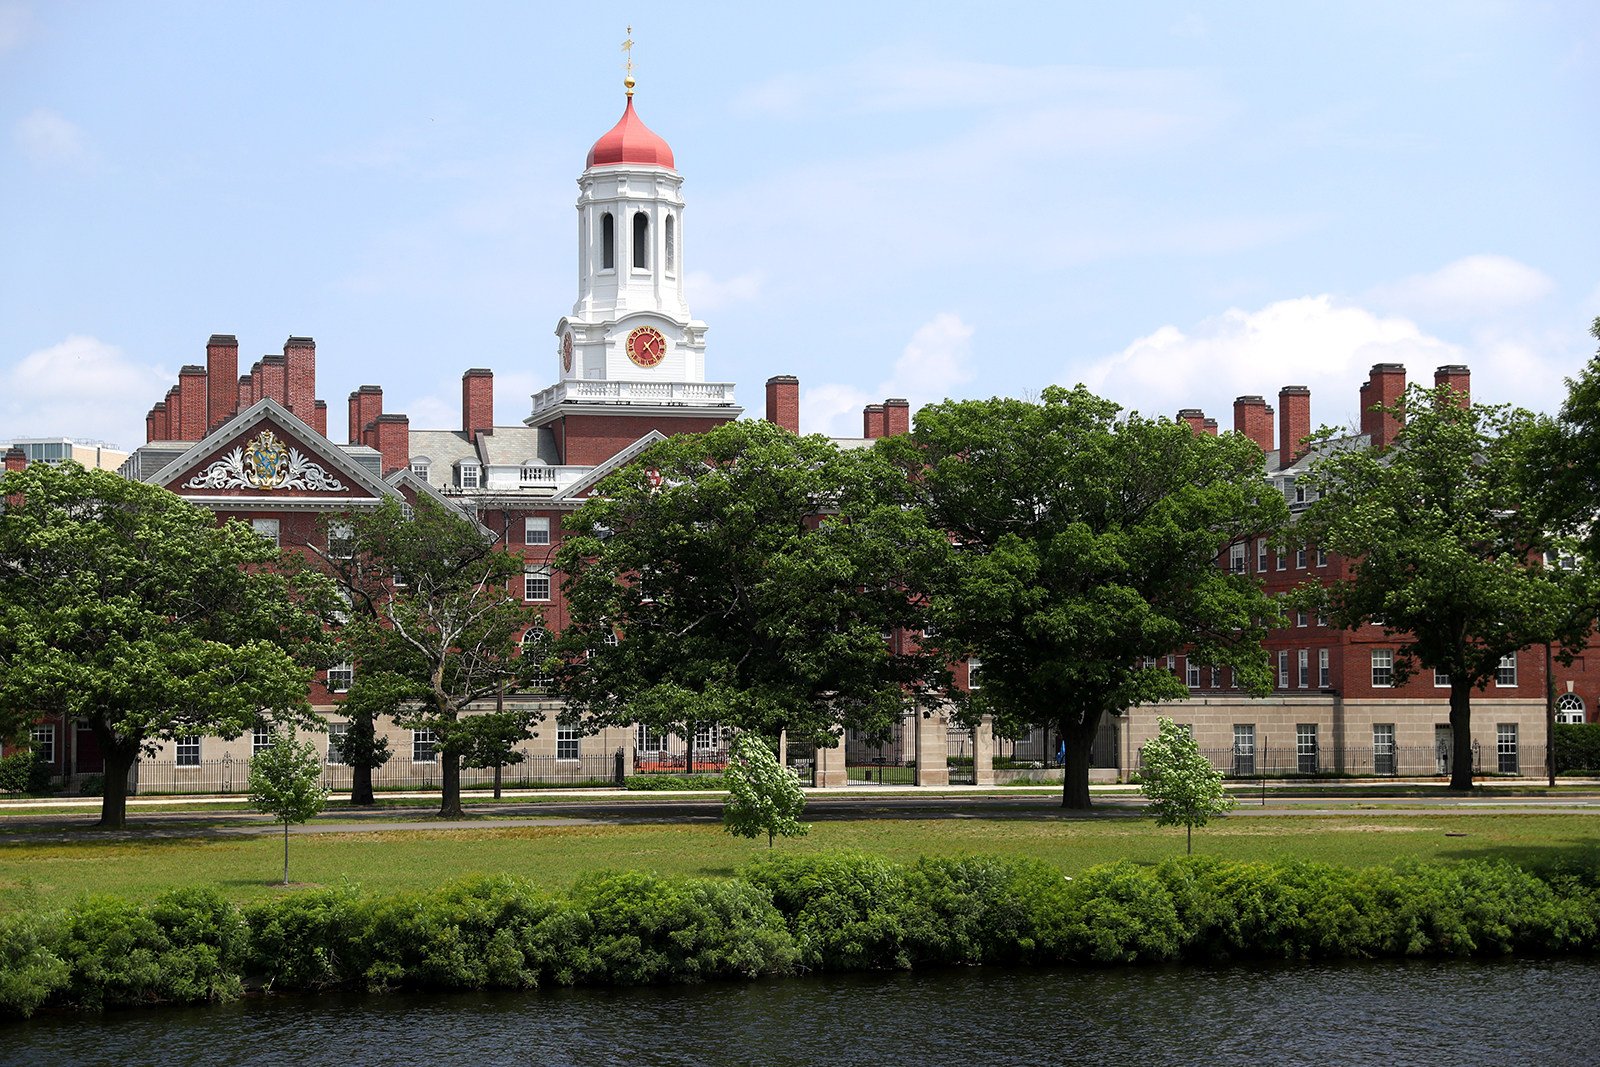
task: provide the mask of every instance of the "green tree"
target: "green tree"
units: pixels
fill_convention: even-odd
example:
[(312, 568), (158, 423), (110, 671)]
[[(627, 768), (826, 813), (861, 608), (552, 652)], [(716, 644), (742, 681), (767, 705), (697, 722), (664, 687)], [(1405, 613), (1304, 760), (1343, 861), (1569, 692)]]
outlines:
[[(345, 631), (345, 646), (352, 650), (357, 680), (373, 677), (370, 708), (393, 707), (400, 727), (432, 731), (441, 768), (441, 817), (462, 817), (460, 760), (473, 744), (473, 733), (462, 724), (470, 706), (518, 689), (539, 673), (539, 662), (521, 655), (521, 634), (542, 622), (540, 614), (512, 595), (509, 586), (522, 578), (523, 561), (505, 550), (481, 526), (453, 510), (420, 498), (409, 511), (391, 498), (373, 511), (349, 517), (348, 558), (330, 562), (330, 570), (350, 604)], [(542, 714), (523, 705), (513, 711), (523, 738)]]
[(501, 708), (494, 711), (475, 714), (463, 720), (460, 727), (466, 737), (462, 752), (462, 765), (469, 768), (493, 768), (493, 793), (495, 799), (501, 799), (503, 768), (523, 762), (527, 756), (516, 746), (529, 737), (529, 723), (526, 714), (520, 711)]
[(1272, 680), (1261, 640), (1278, 610), (1253, 577), (1225, 569), (1218, 560), (1233, 542), (1278, 530), (1287, 519), (1286, 504), (1264, 479), (1261, 449), (1240, 434), (1196, 434), (1185, 423), (1141, 418), (1079, 388), (1046, 388), (1038, 403), (1011, 399), (944, 402), (920, 410), (911, 436), (879, 442), (904, 467), (932, 523), (950, 532), (956, 563), (929, 604), (936, 627), (928, 641), (951, 658), (976, 655), (982, 659), (981, 701), (1013, 722), (1049, 724), (1066, 745), (1063, 806), (1087, 810), (1090, 749), (1103, 717), (1136, 705), (1187, 697), (1188, 689), (1155, 659), (1178, 650), (1209, 664), (1232, 666), (1242, 690), (1260, 694)]
[(0, 479), (0, 676), (0, 724), (13, 734), (40, 712), (61, 712), (88, 725), (105, 760), (101, 826), (125, 827), (127, 778), (135, 759), (159, 741), (189, 734), (236, 735), (264, 717), (291, 722), (309, 717), (307, 690), (312, 666), (325, 665), (327, 652), (322, 626), (326, 582), (296, 568), (273, 545), (236, 520), (219, 526), (214, 515), (161, 488), (66, 463), (33, 466)]
[(330, 742), (341, 762), (351, 769), (351, 805), (369, 806), (374, 804), (373, 773), (388, 762), (392, 755), (387, 738), (378, 733), (377, 726), (380, 719), (397, 715), (414, 690), (408, 681), (380, 670), (357, 672), (340, 706), (340, 712), (346, 717), (347, 725), (344, 732), (331, 738)]
[(284, 854), (283, 885), (289, 883), (289, 828), (291, 824), (305, 823), (321, 811), (326, 803), (327, 791), (321, 783), (322, 766), (316, 748), (308, 742), (300, 742), (288, 734), (280, 732), (274, 736), (270, 745), (254, 754), (250, 761), (249, 784), (251, 804), (258, 810), (273, 816), (284, 827)]
[(1186, 854), (1192, 854), (1192, 829), (1237, 806), (1237, 802), (1224, 793), (1222, 775), (1200, 752), (1190, 730), (1163, 716), (1158, 719), (1158, 735), (1146, 741), (1142, 747), (1139, 780), (1140, 792), (1149, 799), (1158, 826), (1180, 825), (1186, 828)]
[(1584, 570), (1547, 566), (1538, 547), (1550, 542), (1537, 509), (1530, 506), (1524, 471), (1528, 449), (1540, 438), (1539, 420), (1524, 410), (1467, 403), (1446, 385), (1431, 389), (1411, 387), (1390, 413), (1404, 420), (1392, 443), (1384, 449), (1341, 447), (1337, 431), (1321, 430), (1311, 446), (1320, 453), (1301, 482), (1316, 497), (1299, 519), (1297, 534), (1349, 561), (1347, 573), (1320, 592), (1333, 624), (1354, 630), (1380, 620), (1393, 644), (1392, 682), (1398, 686), (1421, 669), (1449, 676), (1453, 750), (1451, 788), (1472, 789), (1471, 694), (1494, 681), (1504, 658), (1531, 644), (1565, 639), (1580, 648), (1588, 622), (1579, 609), (1587, 579)]
[(884, 637), (922, 624), (915, 593), (933, 561), (948, 551), (944, 538), (907, 507), (904, 474), (870, 450), (842, 451), (822, 437), (796, 437), (768, 422), (731, 422), (702, 435), (678, 437), (651, 446), (635, 463), (609, 477), (572, 517), (556, 565), (565, 572), (570, 624), (556, 643), (557, 680), (573, 717), (589, 730), (638, 722), (691, 739), (699, 725), (719, 724), (774, 737), (786, 730), (790, 741), (831, 744), (844, 727), (870, 728), (895, 720), (941, 680), (942, 664), (911, 643)]
[(765, 832), (771, 849), (775, 836), (803, 836), (810, 828), (798, 820), (806, 802), (803, 791), (795, 774), (779, 763), (768, 741), (754, 734), (742, 732), (734, 740), (725, 777), (729, 792), (723, 811), (724, 828), (737, 836), (754, 838)]
[[(1540, 519), (1544, 530), (1552, 535), (1569, 537), (1581, 547), (1589, 561), (1600, 561), (1600, 522), (1596, 522), (1597, 503), (1600, 499), (1600, 353), (1594, 355), (1577, 378), (1567, 380), (1569, 393), (1555, 422), (1540, 422), (1531, 432), (1535, 440), (1524, 452), (1529, 495), (1538, 501)], [(1591, 325), (1591, 334), (1600, 340), (1600, 316)]]

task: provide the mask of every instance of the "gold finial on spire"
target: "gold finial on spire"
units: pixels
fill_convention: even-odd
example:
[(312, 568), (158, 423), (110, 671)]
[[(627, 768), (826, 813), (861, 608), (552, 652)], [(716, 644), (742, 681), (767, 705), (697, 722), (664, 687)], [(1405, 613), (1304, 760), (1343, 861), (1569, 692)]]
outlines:
[(631, 53), (634, 43), (631, 38), (631, 25), (628, 25), (626, 30), (627, 36), (621, 47), (626, 55), (625, 69), (626, 75), (624, 82), (627, 96), (631, 98), (636, 82), (633, 76), (633, 67)]

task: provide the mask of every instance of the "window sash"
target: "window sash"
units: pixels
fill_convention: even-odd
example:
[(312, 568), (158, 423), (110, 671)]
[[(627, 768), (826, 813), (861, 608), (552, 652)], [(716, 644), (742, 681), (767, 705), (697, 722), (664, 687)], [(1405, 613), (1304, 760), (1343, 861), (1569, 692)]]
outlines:
[(1391, 650), (1374, 650), (1370, 653), (1371, 661), (1371, 685), (1376, 688), (1384, 688), (1391, 687), (1393, 683), (1393, 654)]
[(174, 740), (174, 760), (176, 766), (198, 766), (200, 762), (201, 744), (200, 735), (196, 734), (178, 736)]
[(551, 543), (550, 519), (546, 517), (527, 517), (525, 521), (525, 545), (547, 545)]
[(549, 567), (540, 566), (526, 568), (524, 573), (525, 585), (525, 591), (524, 600), (531, 602), (548, 602), (551, 598), (551, 572)]

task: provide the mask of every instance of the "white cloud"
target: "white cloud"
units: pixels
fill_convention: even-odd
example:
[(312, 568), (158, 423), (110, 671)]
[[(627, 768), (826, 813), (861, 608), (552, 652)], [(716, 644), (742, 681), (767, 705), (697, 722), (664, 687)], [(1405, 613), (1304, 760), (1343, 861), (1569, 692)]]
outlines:
[(7, 437), (62, 436), (107, 440), (129, 450), (144, 442), (143, 414), (176, 380), (175, 376), (155, 366), (133, 362), (118, 347), (88, 336), (70, 335), (64, 342), (29, 353), (9, 368), (0, 370), (0, 429)]
[(30, 31), (32, 19), (30, 10), (25, 4), (18, 2), (0, 2), (0, 55), (19, 46), (25, 39)]
[(804, 389), (801, 405), (802, 430), (850, 438), (862, 435), (860, 412), (864, 406), (893, 396), (908, 399), (913, 413), (925, 404), (945, 399), (958, 386), (975, 377), (969, 363), (974, 328), (953, 313), (943, 311), (915, 331), (896, 362), (891, 376), (877, 385), (874, 395), (849, 384), (829, 383)]
[(47, 108), (39, 108), (18, 120), (14, 128), (14, 136), (20, 150), (34, 163), (42, 165), (85, 165), (93, 158), (81, 130), (73, 123), (57, 112)]
[(685, 276), (685, 292), (691, 308), (695, 314), (719, 310), (732, 304), (755, 300), (760, 296), (765, 276), (759, 271), (742, 274), (723, 280), (716, 279), (706, 272), (692, 271)]
[(1554, 289), (1554, 281), (1539, 270), (1504, 255), (1478, 254), (1456, 260), (1431, 273), (1414, 275), (1373, 291), (1373, 298), (1380, 303), (1406, 313), (1432, 315), (1450, 319), (1477, 318), (1494, 315), (1539, 301)]

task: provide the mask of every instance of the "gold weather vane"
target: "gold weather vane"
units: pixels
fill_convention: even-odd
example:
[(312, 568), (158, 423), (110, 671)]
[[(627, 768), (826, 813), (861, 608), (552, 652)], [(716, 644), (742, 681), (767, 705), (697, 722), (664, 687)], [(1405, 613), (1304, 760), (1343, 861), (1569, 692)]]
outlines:
[(623, 42), (621, 49), (626, 55), (625, 69), (626, 75), (624, 83), (627, 91), (627, 96), (631, 97), (636, 83), (633, 73), (633, 66), (631, 53), (634, 43), (631, 38), (631, 24), (626, 27), (627, 39)]

